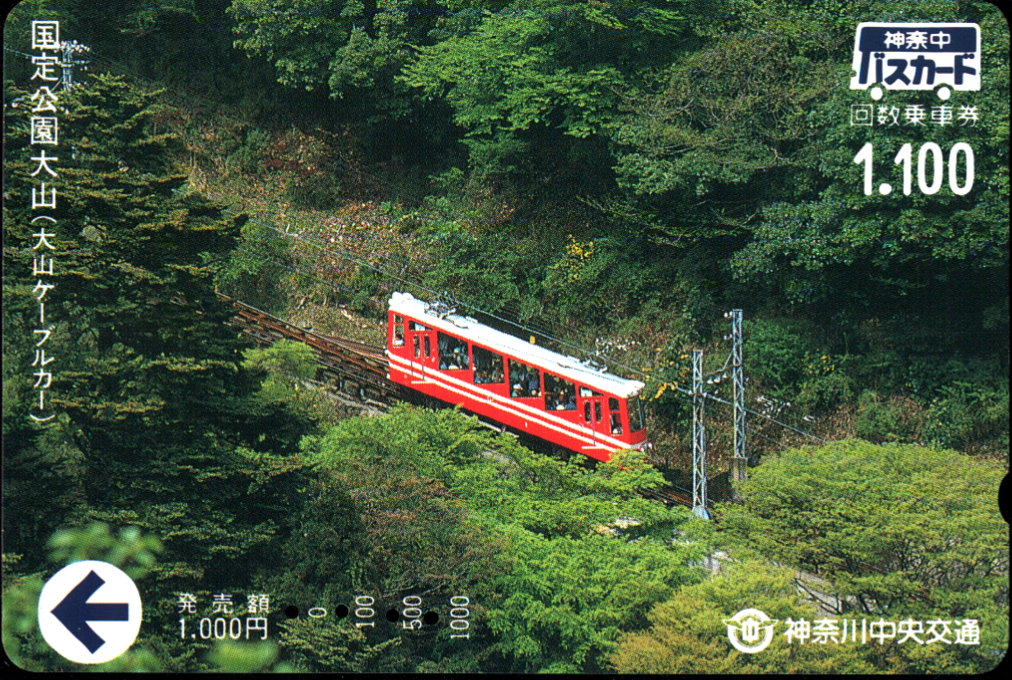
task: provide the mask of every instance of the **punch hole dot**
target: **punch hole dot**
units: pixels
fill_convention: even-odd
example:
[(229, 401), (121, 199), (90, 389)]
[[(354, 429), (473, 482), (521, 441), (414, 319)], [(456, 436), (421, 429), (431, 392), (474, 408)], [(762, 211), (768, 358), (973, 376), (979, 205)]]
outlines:
[(347, 616), (349, 612), (349, 608), (345, 605), (341, 604), (343, 605), (338, 605), (335, 609), (335, 615), (339, 618), (343, 618)]
[(944, 101), (949, 99), (951, 95), (951, 89), (945, 86), (941, 86), (937, 91), (937, 95), (939, 99)]
[(296, 618), (299, 614), (299, 608), (293, 605), (289, 605), (284, 611), (288, 618)]
[(883, 89), (878, 86), (873, 86), (870, 90), (870, 95), (873, 100), (877, 101), (881, 100), (884, 94)]
[(400, 616), (397, 610), (391, 609), (386, 612), (386, 619), (390, 622), (395, 622), (399, 620)]
[(426, 625), (434, 625), (438, 622), (439, 618), (438, 614), (431, 611), (424, 613), (423, 620)]

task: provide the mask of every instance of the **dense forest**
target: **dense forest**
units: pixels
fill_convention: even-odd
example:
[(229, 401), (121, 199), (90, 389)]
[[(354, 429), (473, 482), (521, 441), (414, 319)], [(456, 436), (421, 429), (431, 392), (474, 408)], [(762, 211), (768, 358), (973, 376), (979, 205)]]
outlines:
[[(1008, 464), (1009, 26), (989, 2), (938, 0), (536, 0), (465, 2), (457, 0), (24, 0), (4, 26), (3, 644), (13, 662), (30, 670), (71, 669), (39, 636), (35, 612), (39, 589), (54, 570), (74, 559), (103, 559), (125, 568), (144, 595), (144, 625), (135, 646), (101, 670), (492, 672), (982, 672), (995, 666), (1008, 648), (1008, 530), (995, 501)], [(231, 325), (217, 290), (321, 332), (382, 345), (387, 299), (396, 290), (440, 294), (465, 310), (511, 320), (548, 347), (587, 347), (587, 356), (644, 382), (651, 452), (622, 452), (606, 463), (559, 455), (486, 428), (458, 410), (396, 404), (383, 414), (361, 414), (309, 386), (318, 369), (308, 346), (283, 340), (262, 348)], [(862, 22), (976, 22), (982, 35), (981, 91), (952, 93), (953, 111), (972, 105), (979, 114), (944, 125), (852, 125), (851, 106), (868, 104), (868, 92), (848, 89), (855, 27)], [(58, 246), (48, 342), (54, 351), (51, 424), (31, 422), (34, 315), (32, 175), (30, 23), (58, 19), (63, 37), (90, 46), (73, 88), (60, 90)], [(708, 371), (725, 363), (731, 308), (743, 309), (750, 474), (728, 494), (732, 414), (718, 403), (707, 411), (713, 522), (642, 495), (691, 474), (691, 407), (684, 397), (691, 349), (704, 348)], [(977, 644), (792, 644), (779, 637), (761, 654), (742, 654), (729, 645), (725, 620), (747, 606), (782, 621), (834, 616), (868, 621), (945, 620), (969, 640), (968, 620), (980, 625)], [(856, 153), (868, 141), (883, 152), (883, 169), (902, 144), (970, 145), (976, 158), (973, 190), (865, 196)], [(182, 637), (179, 602), (182, 593), (194, 594), (205, 617), (217, 593), (270, 594), (270, 639), (260, 643)], [(404, 612), (407, 597), (442, 619), (416, 628), (382, 619), (387, 608)], [(929, 90), (889, 92), (882, 105), (938, 107), (939, 96)], [(468, 600), (468, 638), (452, 637), (448, 611)], [(377, 626), (348, 615), (363, 598), (376, 602)]]

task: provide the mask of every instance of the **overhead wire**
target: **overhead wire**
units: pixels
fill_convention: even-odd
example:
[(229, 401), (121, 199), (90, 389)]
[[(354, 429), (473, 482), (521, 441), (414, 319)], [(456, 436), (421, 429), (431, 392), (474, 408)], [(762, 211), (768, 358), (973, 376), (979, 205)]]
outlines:
[[(589, 350), (579, 345), (562, 339), (556, 336), (554, 331), (550, 331), (530, 321), (522, 323), (497, 315), (465, 300), (457, 299), (453, 301), (473, 311), (537, 336), (554, 343), (579, 351), (587, 356), (598, 356), (599, 352), (595, 350)], [(373, 265), (357, 261), (366, 267), (424, 291), (433, 296), (441, 296), (440, 292), (427, 287), (416, 281), (410, 281)], [(129, 70), (125, 64), (92, 52), (89, 56), (92, 60), (112, 66), (125, 71)], [(153, 87), (159, 86), (155, 82), (131, 73), (126, 73), (127, 77)], [(217, 104), (205, 98), (193, 95), (188, 95), (188, 99), (195, 99), (209, 106), (217, 106)], [(407, 258), (397, 257), (398, 263), (402, 268), (406, 268), (412, 264)], [(277, 230), (275, 226), (262, 223), (262, 225)], [(631, 369), (642, 375), (647, 375), (637, 369)], [(341, 254), (325, 249), (332, 254)], [(290, 232), (280, 231), (288, 236)]]
[[(353, 256), (333, 250), (310, 239), (304, 238), (299, 234), (262, 221), (251, 216), (247, 218), (254, 223), (305, 243), (326, 253), (349, 261), (392, 279), (426, 292), (438, 300), (442, 294), (416, 281), (411, 281)], [(600, 358), (600, 352), (589, 350), (581, 346), (554, 336), (547, 332), (498, 315), (483, 309), (465, 300), (454, 298), (453, 303), (464, 307), (473, 311), (558, 344), (578, 351), (588, 357)], [(792, 431), (823, 443), (824, 439), (748, 407), (744, 407), (745, 412), (767, 420)], [(651, 380), (649, 372), (618, 361), (604, 359), (605, 363), (616, 366)], [(103, 56), (92, 52), (88, 58), (120, 69), (127, 70), (125, 65)], [(663, 385), (680, 393), (690, 400), (694, 397), (692, 391), (681, 387), (676, 383), (658, 381)], [(278, 262), (270, 260), (277, 265), (312, 277), (338, 290), (336, 286), (315, 275), (305, 273)], [(124, 74), (132, 80), (157, 86), (157, 83), (131, 73)], [(733, 403), (705, 392), (703, 398), (728, 405)], [(5, 46), (4, 50), (29, 58), (33, 56)], [(191, 99), (202, 100), (205, 104), (212, 105), (216, 104), (198, 96), (188, 95)], [(238, 200), (226, 207), (223, 212), (231, 210)], [(402, 260), (405, 269), (410, 263), (406, 260)]]
[[(253, 217), (248, 217), (249, 221), (303, 242), (328, 254), (347, 260), (404, 283), (418, 288), (436, 297), (440, 296), (438, 292), (419, 283), (408, 280), (352, 256), (334, 250), (311, 239), (303, 238), (300, 234), (282, 229), (278, 226), (264, 222)], [(490, 317), (573, 348), (589, 355), (595, 354), (580, 346), (550, 336), (546, 336), (517, 322), (499, 316), (464, 301), (457, 301), (463, 306)], [(787, 429), (820, 442), (826, 442), (822, 438), (763, 413), (744, 406), (745, 412), (765, 419)], [(693, 392), (674, 383), (661, 383), (687, 396), (691, 399)], [(649, 374), (643, 370), (617, 362), (609, 362), (641, 375), (649, 378)], [(730, 405), (734, 404), (710, 393), (703, 393), (703, 398)], [(233, 206), (229, 206), (223, 211), (227, 211)]]
[[(336, 251), (312, 239), (263, 221), (253, 217), (248, 217), (249, 221), (300, 241), (325, 253), (352, 262), (403, 283), (417, 288), (436, 298), (441, 296), (440, 292), (416, 281), (411, 281), (365, 261), (342, 252)], [(578, 345), (561, 339), (521, 323), (498, 315), (465, 300), (455, 299), (453, 303), (494, 319), (564, 346), (570, 347), (590, 356), (596, 355), (596, 353)], [(229, 210), (233, 206), (229, 206), (225, 211)]]
[(4, 50), (18, 55), (26, 58), (31, 59), (35, 57), (30, 54), (22, 52), (4, 45)]

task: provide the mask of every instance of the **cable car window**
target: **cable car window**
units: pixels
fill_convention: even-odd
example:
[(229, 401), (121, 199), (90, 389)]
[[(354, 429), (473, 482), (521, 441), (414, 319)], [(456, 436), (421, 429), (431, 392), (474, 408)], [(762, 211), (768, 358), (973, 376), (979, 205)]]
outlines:
[(503, 369), (503, 356), (476, 345), (473, 347), (474, 367), (475, 365), (474, 379), (474, 384), (503, 384), (505, 380)]
[(601, 405), (599, 401), (595, 401), (594, 404), (595, 422), (600, 422), (602, 414), (601, 411)]
[(399, 315), (394, 315), (394, 327), (393, 344), (396, 348), (404, 345), (404, 328), (403, 317)]
[(591, 422), (590, 407), (590, 402), (584, 402), (584, 417), (586, 422), (589, 423)]
[(545, 387), (546, 410), (565, 410), (569, 411), (576, 410), (576, 393), (575, 384), (568, 380), (553, 375), (546, 372), (544, 377)]
[(428, 330), (425, 326), (415, 321), (410, 321), (409, 326), (409, 330), (422, 332)]
[(420, 357), (420, 348), (419, 339), (416, 335), (413, 338), (413, 345), (414, 355), (416, 358)]
[(424, 350), (426, 357), (431, 357), (431, 349), (430, 336), (427, 335), (423, 337), (424, 343)]
[(615, 398), (609, 397), (608, 403), (610, 414), (610, 429), (612, 434), (623, 434), (623, 429), (621, 423), (621, 415), (619, 409), (619, 401)]
[(470, 368), (468, 353), (467, 342), (438, 331), (438, 344), (439, 370), (461, 370)]
[(535, 368), (511, 359), (509, 362), (509, 377), (511, 388), (511, 396), (515, 398), (528, 398), (541, 396), (540, 371)]
[(579, 387), (580, 397), (591, 397), (593, 393), (591, 389), (583, 386)]
[(644, 428), (644, 420), (642, 404), (638, 397), (633, 397), (628, 400), (628, 408), (630, 423), (630, 428), (631, 432), (636, 432)]
[(613, 412), (610, 416), (610, 428), (611, 434), (623, 434), (623, 431), (621, 423), (619, 414)]

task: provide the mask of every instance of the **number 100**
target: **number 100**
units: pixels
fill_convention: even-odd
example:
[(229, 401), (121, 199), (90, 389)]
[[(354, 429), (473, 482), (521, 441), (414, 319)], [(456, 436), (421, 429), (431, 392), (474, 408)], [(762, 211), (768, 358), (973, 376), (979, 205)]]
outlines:
[[(939, 145), (933, 142), (929, 142), (920, 146), (917, 155), (917, 184), (921, 192), (926, 195), (933, 195), (940, 190), (944, 177), (944, 164), (943, 153)], [(948, 175), (949, 187), (953, 194), (960, 196), (968, 194), (972, 188), (974, 180), (974, 155), (972, 147), (964, 142), (958, 142), (950, 150), (948, 156)], [(902, 193), (909, 196), (912, 192), (913, 176), (912, 168), (913, 146), (909, 143), (904, 143), (894, 158), (894, 163), (902, 166)], [(864, 164), (863, 190), (865, 195), (871, 195), (873, 191), (873, 145), (869, 142), (864, 145), (854, 157), (854, 164)], [(960, 155), (962, 153), (964, 170), (961, 184), (959, 179)], [(882, 194), (888, 193), (888, 185), (883, 185)]]

